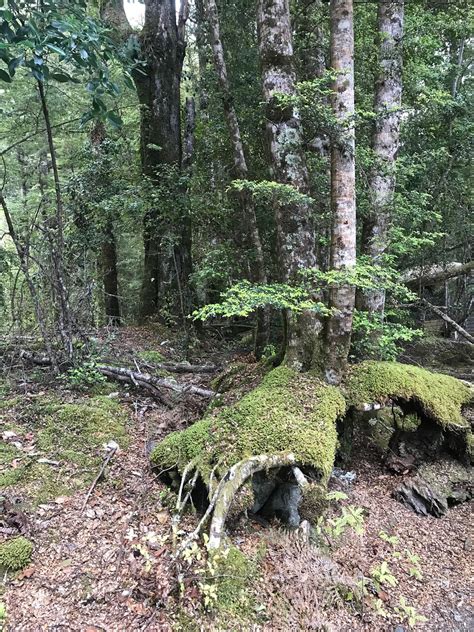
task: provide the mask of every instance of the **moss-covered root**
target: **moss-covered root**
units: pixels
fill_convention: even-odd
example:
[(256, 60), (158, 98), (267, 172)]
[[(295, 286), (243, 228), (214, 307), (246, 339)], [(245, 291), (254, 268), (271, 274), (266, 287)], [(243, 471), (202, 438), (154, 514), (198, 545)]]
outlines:
[(210, 546), (214, 549), (220, 546), (229, 509), (236, 494), (248, 479), (258, 472), (298, 466), (325, 485), (333, 466), (337, 442), (336, 419), (345, 412), (345, 400), (338, 389), (324, 384), (312, 376), (299, 374), (287, 367), (282, 366), (270, 372), (259, 386), (236, 404), (222, 410), (213, 417), (205, 418), (184, 431), (171, 434), (154, 448), (151, 456), (152, 464), (160, 471), (185, 473), (190, 462), (209, 492), (210, 505), (196, 532), (191, 538), (195, 537), (207, 519), (211, 518)]
[(462, 415), (473, 398), (474, 390), (467, 384), (455, 378), (425, 370), (418, 367), (391, 362), (365, 362), (353, 367), (346, 383), (349, 405), (359, 410), (365, 410), (383, 407), (391, 402), (395, 402), (404, 412), (405, 421), (413, 417), (413, 411), (420, 419), (418, 426), (399, 428), (391, 441), (392, 449), (396, 449), (396, 445), (409, 443), (413, 448), (420, 442), (427, 448), (426, 438), (430, 436), (438, 438), (430, 449), (433, 454), (445, 449), (456, 454), (457, 458), (466, 462), (472, 462), (472, 434), (469, 421)]
[(423, 415), (444, 428), (465, 430), (468, 425), (462, 414), (462, 407), (472, 399), (474, 393), (470, 387), (456, 378), (428, 371), (419, 367), (393, 362), (382, 362), (368, 361), (357, 365), (352, 368), (345, 385), (348, 393), (349, 404), (363, 410), (366, 405), (378, 404), (384, 405), (390, 400), (394, 400), (402, 406), (407, 403), (412, 403), (419, 409)]
[(209, 481), (212, 472), (219, 480), (234, 464), (253, 456), (294, 453), (296, 463), (316, 471), (322, 479), (327, 479), (332, 469), (337, 442), (336, 419), (344, 414), (346, 405), (344, 398), (338, 389), (324, 384), (308, 374), (300, 374), (282, 365), (267, 374), (261, 384), (234, 405), (221, 410), (214, 416), (208, 416), (192, 425), (188, 429), (170, 434), (155, 447), (151, 455), (152, 464), (160, 471), (175, 469), (181, 474), (189, 462), (194, 461), (203, 481)]
[(27, 566), (30, 562), (33, 549), (32, 543), (24, 537), (20, 536), (6, 541), (0, 544), (0, 568), (11, 571), (15, 571), (20, 570)]

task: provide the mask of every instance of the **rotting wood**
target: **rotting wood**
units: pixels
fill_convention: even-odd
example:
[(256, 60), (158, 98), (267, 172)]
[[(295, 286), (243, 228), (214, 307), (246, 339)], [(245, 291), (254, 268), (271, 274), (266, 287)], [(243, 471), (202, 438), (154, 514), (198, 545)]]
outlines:
[(423, 297), (420, 302), (425, 305), (433, 312), (446, 322), (460, 335), (466, 339), (469, 343), (474, 344), (474, 337), (471, 335), (462, 327), (457, 323), (438, 307), (434, 305), (425, 299)]

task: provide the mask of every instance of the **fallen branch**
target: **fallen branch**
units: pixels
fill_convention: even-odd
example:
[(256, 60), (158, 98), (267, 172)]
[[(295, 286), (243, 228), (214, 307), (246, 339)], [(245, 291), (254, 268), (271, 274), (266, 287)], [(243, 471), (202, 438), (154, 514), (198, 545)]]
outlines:
[(108, 446), (108, 452), (103, 462), (100, 470), (97, 476), (94, 480), (87, 494), (81, 509), (81, 514), (82, 514), (87, 504), (90, 497), (99, 481), (103, 476), (106, 468), (109, 463), (116, 452), (118, 448), (118, 444), (111, 442)]
[(432, 304), (423, 298), (420, 302), (425, 305), (433, 312), (441, 318), (446, 322), (458, 333), (468, 341), (472, 344), (474, 344), (474, 337), (471, 335), (462, 327), (457, 323), (438, 307)]
[(141, 385), (162, 397), (159, 389), (166, 389), (181, 395), (187, 394), (196, 395), (205, 398), (211, 398), (215, 395), (214, 391), (200, 387), (191, 384), (185, 385), (163, 378), (156, 377), (146, 373), (142, 373), (123, 368), (104, 365), (96, 367), (97, 371), (110, 378), (122, 381), (127, 381), (137, 385)]
[(141, 362), (142, 366), (153, 369), (165, 370), (165, 371), (177, 373), (215, 373), (221, 368), (216, 365), (207, 364), (203, 365), (193, 365), (186, 362), (178, 363), (156, 363), (150, 364)]

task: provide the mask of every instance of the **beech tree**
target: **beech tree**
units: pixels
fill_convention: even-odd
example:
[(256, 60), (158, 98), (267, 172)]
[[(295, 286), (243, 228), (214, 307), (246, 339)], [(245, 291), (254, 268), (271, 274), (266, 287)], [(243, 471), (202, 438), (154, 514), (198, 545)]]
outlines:
[[(376, 117), (372, 137), (372, 146), (374, 161), (369, 186), (370, 205), (369, 212), (363, 222), (362, 253), (368, 255), (374, 264), (382, 265), (388, 244), (388, 232), (394, 204), (396, 159), (399, 147), (402, 95), (402, 54), (404, 7), (404, 0), (379, 0), (377, 21), (378, 58), (374, 94), (374, 112)], [(384, 312), (385, 294), (383, 289), (359, 293), (358, 302), (359, 308), (382, 317)]]
[[(215, 0), (204, 0), (210, 35), (210, 40), (215, 68), (222, 96), (223, 107), (233, 151), (235, 178), (245, 181), (249, 178), (249, 173), (237, 115), (233, 102), (233, 97), (228, 77), (223, 45), (221, 40), (218, 10)], [(250, 266), (253, 282), (266, 285), (267, 279), (263, 251), (253, 200), (250, 192), (245, 187), (240, 190), (238, 194), (242, 210), (242, 218), (247, 227), (249, 244), (253, 252), (253, 260)], [(263, 308), (257, 311), (258, 315), (255, 337), (255, 351), (256, 357), (261, 357), (268, 340), (269, 326), (269, 313), (268, 309)]]
[[(330, 262), (331, 268), (338, 271), (344, 271), (356, 265), (356, 212), (355, 189), (354, 79), (354, 41), (352, 0), (331, 0), (330, 6), (331, 18), (331, 65), (336, 74), (333, 90), (332, 103), (334, 115), (338, 123), (337, 136), (333, 141), (331, 149), (331, 193), (332, 227)], [(352, 321), (355, 298), (355, 290), (353, 286), (342, 283), (332, 288), (330, 292), (330, 305), (334, 310), (334, 314), (329, 319), (327, 331), (327, 358), (324, 369), (327, 380), (332, 383), (339, 382), (344, 371), (349, 352), (352, 329)]]
[[(290, 203), (275, 203), (275, 216), (281, 281), (297, 283), (301, 280), (300, 273), (316, 265), (315, 244), (315, 231), (313, 221), (313, 211), (309, 198), (309, 177), (303, 149), (301, 120), (297, 107), (290, 101), (296, 94), (291, 23), (288, 0), (259, 0), (257, 13), (258, 21), (259, 49), (262, 71), (262, 82), (265, 104), (266, 136), (270, 173), (278, 183), (291, 186), (299, 195)], [(315, 360), (317, 338), (321, 330), (321, 323), (315, 313), (308, 310), (297, 316), (286, 311), (286, 351), (285, 360), (289, 365), (299, 369), (309, 369)]]
[[(141, 158), (143, 172), (153, 183), (167, 178), (171, 182), (179, 178), (182, 158), (181, 111), (180, 90), (182, 69), (185, 51), (185, 26), (188, 9), (187, 1), (182, 2), (177, 20), (175, 0), (145, 0), (145, 21), (140, 37), (140, 54), (145, 66), (133, 73), (141, 106)], [(144, 219), (144, 268), (141, 299), (141, 318), (157, 315), (158, 307), (166, 305), (164, 298), (171, 288), (180, 294), (187, 287), (191, 266), (189, 217), (176, 217), (176, 231), (169, 225), (173, 223), (173, 217), (164, 215), (160, 207), (149, 209)], [(173, 303), (180, 300), (175, 297)]]

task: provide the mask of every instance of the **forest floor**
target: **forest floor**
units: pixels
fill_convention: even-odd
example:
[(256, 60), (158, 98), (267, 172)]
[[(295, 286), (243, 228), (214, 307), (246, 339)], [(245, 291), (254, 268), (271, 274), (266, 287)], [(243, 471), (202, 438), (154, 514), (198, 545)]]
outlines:
[[(473, 540), (469, 503), (452, 508), (444, 518), (419, 517), (391, 497), (403, 477), (386, 473), (376, 443), (360, 441), (349, 469), (356, 474), (352, 483), (339, 476), (331, 479), (331, 488), (343, 491), (347, 497), (331, 510), (334, 518), (347, 506), (361, 508), (364, 518), (363, 533), (347, 530), (340, 538), (332, 539), (324, 550), (277, 525), (266, 525), (241, 517), (229, 525), (230, 540), (254, 562), (252, 572), (229, 579), (244, 595), (210, 611), (203, 606), (203, 575), (199, 573), (199, 565), (175, 560), (172, 552), (170, 494), (148, 466), (149, 443), (187, 425), (204, 414), (204, 403), (188, 396), (170, 410), (126, 385), (109, 384), (98, 387), (99, 394), (74, 390), (66, 383), (49, 382), (46, 371), (15, 369), (8, 376), (0, 407), (0, 430), (4, 438), (0, 474), (8, 484), (3, 491), (10, 522), (35, 544), (31, 564), (18, 573), (5, 574), (0, 591), (0, 602), (6, 607), (3, 629), (13, 632), (57, 631), (202, 630), (365, 630), (402, 632), (412, 626), (421, 630), (465, 631), (474, 629), (471, 581)], [(106, 346), (116, 364), (149, 361), (159, 353), (169, 360), (181, 360), (180, 352), (157, 331), (129, 328), (116, 333)], [(108, 428), (90, 427), (94, 440), (83, 436), (73, 422), (81, 417), (79, 406), (88, 406), (98, 401), (112, 417)], [(227, 364), (238, 361), (252, 365), (244, 352), (210, 346), (195, 352), (197, 359)], [(102, 445), (112, 438), (120, 445), (101, 480), (84, 503), (106, 453)], [(70, 428), (77, 430), (74, 446), (64, 444), (58, 424), (69, 424), (65, 409), (73, 417)], [(177, 381), (208, 385), (213, 375), (181, 374)], [(362, 591), (362, 578), (373, 578), (380, 567), (389, 578), (374, 592), (373, 581), (366, 580), (366, 595)], [(188, 531), (196, 524), (196, 517), (189, 513), (182, 518), (181, 528)], [(34, 472), (41, 474), (42, 485), (39, 490)], [(253, 385), (249, 377), (244, 388)]]

